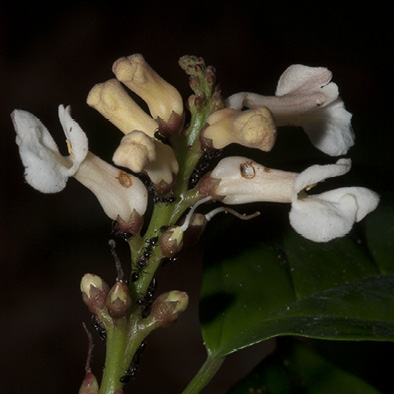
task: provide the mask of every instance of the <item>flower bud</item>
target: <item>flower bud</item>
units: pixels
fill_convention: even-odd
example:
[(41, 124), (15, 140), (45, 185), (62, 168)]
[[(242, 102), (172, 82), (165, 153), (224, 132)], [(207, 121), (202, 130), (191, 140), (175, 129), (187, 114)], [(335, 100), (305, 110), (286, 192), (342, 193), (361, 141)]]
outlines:
[(270, 151), (275, 143), (276, 135), (276, 128), (270, 111), (265, 106), (245, 111), (237, 111), (230, 108), (226, 108), (215, 112), (210, 115), (207, 120), (208, 126), (203, 132), (203, 138), (207, 139), (212, 141), (212, 146), (216, 149), (221, 149), (230, 144), (235, 143), (248, 147), (259, 149), (263, 151)]
[(122, 87), (119, 81), (114, 79), (95, 85), (91, 90), (87, 99), (87, 104), (95, 109), (99, 112), (125, 134), (129, 133), (134, 130), (142, 130), (149, 136), (153, 137), (158, 126), (157, 122), (141, 109)]
[(93, 274), (85, 274), (82, 279), (80, 285), (83, 300), (88, 307), (91, 313), (96, 314), (98, 310), (104, 309), (107, 295), (108, 295), (109, 289), (108, 285), (98, 276)]
[(117, 281), (111, 289), (108, 294), (106, 301), (106, 305), (111, 316), (115, 318), (125, 317), (131, 306), (131, 298), (129, 294), (127, 286), (121, 281)]
[(167, 229), (162, 235), (159, 242), (160, 248), (164, 257), (167, 258), (173, 257), (175, 255), (180, 251), (183, 245), (183, 235), (184, 233), (180, 226), (174, 226)]
[(145, 132), (135, 130), (127, 134), (123, 137), (119, 146), (116, 150), (113, 156), (113, 160), (115, 164), (127, 168), (136, 173), (141, 172), (148, 163), (154, 161), (156, 158), (156, 153), (154, 140), (144, 133)]
[(78, 394), (99, 394), (99, 386), (97, 380), (95, 376), (91, 371), (92, 370), (88, 370), (85, 375), (85, 377), (80, 387)]
[(150, 316), (154, 319), (159, 327), (165, 328), (170, 327), (175, 324), (180, 314), (185, 311), (188, 305), (189, 299), (187, 293), (178, 291), (172, 291), (163, 294), (158, 297), (153, 304)]
[(179, 168), (178, 163), (173, 150), (170, 146), (148, 136), (142, 132), (138, 131), (134, 131), (124, 136), (120, 144), (114, 154), (113, 160), (117, 165), (129, 168), (135, 173), (144, 172), (150, 179), (157, 193), (161, 194), (160, 191), (164, 193), (169, 191)]
[[(183, 101), (181, 96), (175, 88), (159, 76), (148, 64), (140, 54), (135, 54), (131, 56), (118, 59), (113, 65), (113, 71), (119, 81), (123, 82), (127, 87), (143, 99), (148, 106), (151, 114), (154, 119), (160, 118), (164, 123), (173, 122), (176, 116), (183, 118)], [(173, 118), (170, 122), (171, 116)]]

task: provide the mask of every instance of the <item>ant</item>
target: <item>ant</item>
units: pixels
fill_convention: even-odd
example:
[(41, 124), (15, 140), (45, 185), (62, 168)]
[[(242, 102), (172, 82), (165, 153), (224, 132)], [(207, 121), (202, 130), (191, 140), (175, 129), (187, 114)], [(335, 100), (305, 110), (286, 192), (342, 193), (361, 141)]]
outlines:
[(137, 373), (139, 368), (139, 364), (141, 360), (141, 357), (146, 346), (146, 342), (144, 341), (143, 341), (137, 350), (130, 365), (130, 366), (126, 372), (126, 374), (120, 378), (120, 382), (123, 383), (127, 383), (133, 378), (135, 378), (136, 374)]
[(158, 203), (168, 205), (173, 203), (176, 201), (176, 197), (174, 196), (167, 197), (163, 197), (156, 195), (153, 198), (154, 203)]
[(142, 310), (142, 314), (143, 318), (148, 316), (150, 312), (154, 294), (157, 288), (157, 282), (155, 278), (153, 278), (150, 284), (144, 297), (138, 299), (137, 302), (140, 306), (144, 306), (144, 309)]
[(94, 328), (97, 332), (101, 339), (105, 341), (106, 339), (106, 331), (102, 324), (97, 317), (98, 316), (92, 315), (92, 324)]

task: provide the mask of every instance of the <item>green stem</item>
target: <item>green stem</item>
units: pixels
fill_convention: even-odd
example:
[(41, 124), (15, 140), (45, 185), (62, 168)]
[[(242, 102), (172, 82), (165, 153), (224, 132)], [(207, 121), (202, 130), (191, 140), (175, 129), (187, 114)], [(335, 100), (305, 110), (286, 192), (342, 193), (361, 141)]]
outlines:
[[(203, 154), (199, 139), (200, 132), (205, 125), (211, 110), (210, 100), (212, 96), (212, 87), (207, 85), (204, 72), (200, 72), (199, 76), (201, 85), (201, 91), (204, 95), (205, 103), (203, 108), (194, 107), (189, 127), (185, 132), (171, 138), (171, 142), (179, 164), (179, 170), (176, 180), (173, 195), (176, 199), (174, 203), (168, 204), (155, 203), (150, 222), (144, 235), (136, 235), (129, 240), (129, 244), (132, 257), (132, 272), (129, 285), (130, 294), (132, 299), (132, 305), (128, 319), (128, 324), (124, 320), (119, 326), (117, 320), (113, 327), (109, 324), (107, 331), (107, 351), (105, 367), (100, 394), (113, 394), (116, 389), (122, 387), (120, 378), (131, 363), (138, 348), (149, 332), (157, 327), (142, 317), (143, 307), (137, 301), (145, 297), (156, 271), (159, 267), (164, 256), (158, 244), (161, 233), (160, 229), (164, 226), (173, 226), (185, 211), (189, 207), (203, 197), (195, 190), (188, 190), (189, 180), (198, 162)], [(216, 371), (223, 361), (210, 360), (208, 371)], [(139, 266), (140, 260), (146, 265)], [(155, 244), (150, 243), (156, 238)], [(203, 377), (208, 375), (204, 372)]]
[(121, 375), (123, 377), (124, 371), (121, 367), (123, 362), (124, 350), (126, 346), (126, 319), (123, 318), (116, 321), (112, 328), (107, 330), (106, 347), (106, 354), (105, 367), (100, 389), (100, 394), (113, 394), (115, 390), (122, 387), (123, 385), (120, 381)]
[(199, 394), (202, 390), (210, 381), (215, 375), (221, 366), (225, 359), (225, 357), (217, 358), (209, 354), (205, 362), (186, 388), (181, 394)]

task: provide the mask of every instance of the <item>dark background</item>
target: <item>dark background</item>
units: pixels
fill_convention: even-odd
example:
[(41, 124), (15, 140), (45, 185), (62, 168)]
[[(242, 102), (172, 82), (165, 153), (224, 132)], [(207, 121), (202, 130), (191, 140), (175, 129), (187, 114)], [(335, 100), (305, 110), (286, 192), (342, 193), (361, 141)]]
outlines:
[[(14, 140), (15, 136), (9, 115), (14, 108), (26, 109), (40, 118), (64, 150), (62, 131), (57, 118), (58, 104), (72, 105), (73, 116), (89, 136), (90, 150), (108, 160), (122, 135), (84, 102), (92, 85), (114, 77), (110, 67), (117, 58), (140, 52), (158, 73), (178, 88), (185, 98), (189, 93), (187, 78), (177, 64), (178, 57), (187, 54), (201, 56), (216, 68), (224, 96), (243, 90), (273, 95), (279, 75), (292, 63), (327, 67), (332, 71), (348, 110), (352, 112), (357, 144), (349, 154), (356, 166), (367, 166), (375, 174), (369, 186), (384, 196), (392, 187), (393, 154), (392, 97), (393, 88), (392, 67), (393, 35), (388, 3), (375, 2), (364, 5), (342, 2), (317, 2), (313, 3), (272, 1), (246, 2), (183, 1), (161, 2), (88, 1), (56, 3), (31, 2), (27, 5), (7, 1), (0, 6), (0, 93), (1, 221), (0, 225), (1, 299), (0, 331), (1, 337), (1, 391), (9, 393), (76, 393), (83, 377), (87, 346), (82, 320), (89, 324), (89, 315), (80, 298), (79, 283), (84, 272), (97, 273), (111, 283), (115, 277), (114, 266), (107, 243), (110, 237), (111, 225), (92, 195), (72, 179), (64, 191), (55, 195), (42, 195), (24, 183), (22, 166)], [(201, 277), (201, 253), (199, 247), (183, 254), (181, 261), (163, 270), (159, 276), (159, 291), (175, 289), (188, 291), (191, 297), (190, 307), (174, 328), (156, 331), (149, 340), (139, 376), (128, 388), (131, 393), (179, 393), (206, 359), (197, 320), (198, 294)], [(206, 393), (222, 393), (273, 347), (271, 342), (232, 356)], [(104, 346), (95, 335), (93, 371), (100, 376)], [(127, 262), (127, 247), (120, 242), (118, 252), (123, 261)], [(383, 347), (375, 346), (375, 357), (382, 358)]]

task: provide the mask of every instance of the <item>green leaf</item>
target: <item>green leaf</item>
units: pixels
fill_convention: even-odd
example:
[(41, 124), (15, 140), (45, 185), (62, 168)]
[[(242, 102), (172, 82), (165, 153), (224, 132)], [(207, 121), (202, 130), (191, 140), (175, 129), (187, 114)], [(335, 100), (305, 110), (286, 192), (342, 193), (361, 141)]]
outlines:
[(394, 266), (393, 262), (394, 250), (394, 205), (389, 205), (384, 202), (379, 208), (365, 219), (367, 243), (371, 254), (383, 273), (394, 273)]
[(229, 394), (254, 393), (293, 394), (291, 393), (322, 394), (340, 393), (347, 394), (380, 394), (377, 390), (367, 383), (355, 376), (343, 370), (338, 368), (310, 349), (300, 344), (296, 344), (291, 347), (284, 350), (280, 349), (261, 363), (244, 379), (236, 384), (229, 392)]
[[(221, 244), (217, 237), (210, 241), (216, 245), (216, 251), (209, 256), (204, 271), (200, 303), (200, 314), (202, 333), (209, 354), (222, 357), (235, 351), (275, 336), (286, 335), (298, 335), (317, 338), (344, 340), (394, 340), (394, 266), (393, 255), (382, 251), (390, 242), (381, 240), (392, 232), (386, 230), (391, 217), (385, 213), (376, 218), (371, 217), (371, 225), (383, 224), (379, 236), (367, 227), (367, 243), (360, 237), (347, 237), (324, 244), (314, 243), (304, 239), (293, 231), (288, 232), (281, 243), (261, 243), (249, 250), (234, 255), (235, 246), (230, 243)], [(217, 259), (221, 255), (230, 256), (223, 259)], [(367, 248), (374, 246), (373, 253)]]

